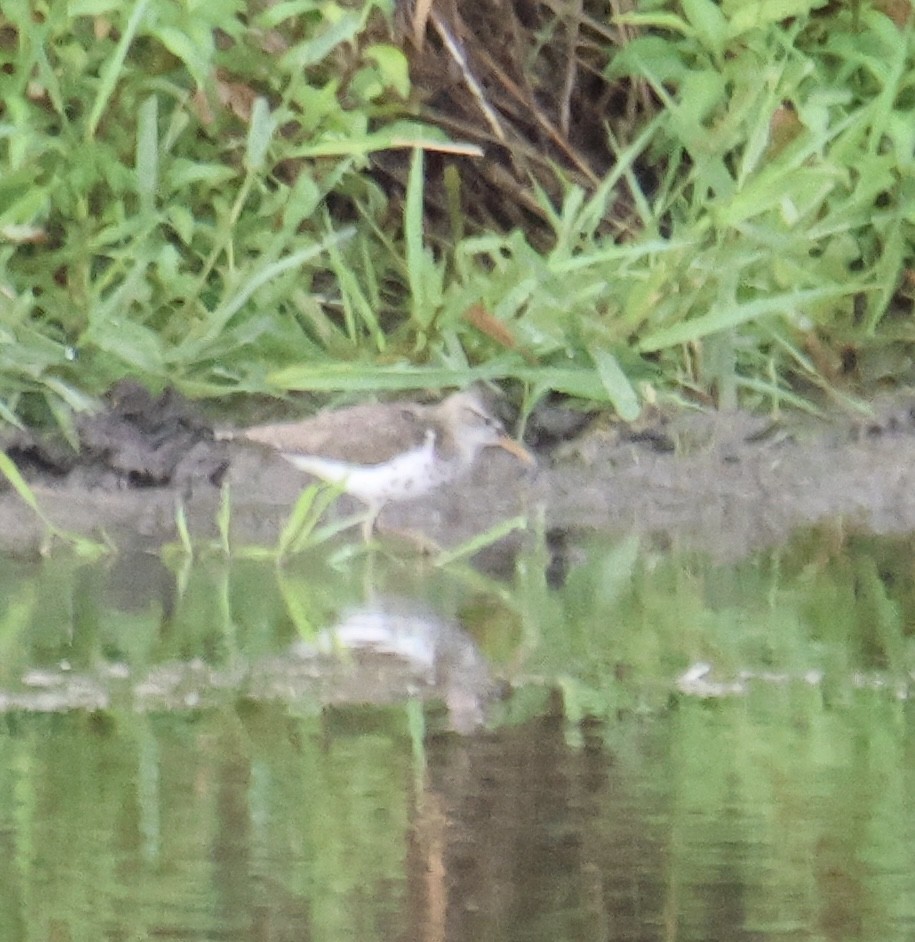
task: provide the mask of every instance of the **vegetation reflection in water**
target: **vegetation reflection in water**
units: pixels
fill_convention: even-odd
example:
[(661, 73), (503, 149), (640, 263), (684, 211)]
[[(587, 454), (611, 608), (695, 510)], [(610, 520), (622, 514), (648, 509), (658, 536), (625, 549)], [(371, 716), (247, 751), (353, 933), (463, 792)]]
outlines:
[[(1, 938), (19, 939), (120, 937), (386, 939), (427, 936), (458, 938), (909, 939), (915, 928), (913, 857), (911, 670), (911, 542), (847, 536), (831, 529), (801, 536), (790, 546), (729, 567), (625, 540), (613, 544), (568, 540), (566, 573), (539, 546), (519, 558), (513, 582), (497, 584), (467, 570), (434, 572), (375, 558), (373, 573), (357, 574), (318, 562), (282, 570), (252, 563), (199, 563), (181, 581), (150, 559), (117, 559), (103, 567), (55, 558), (38, 567), (8, 560), (2, 568), (0, 689), (5, 710), (0, 738)], [(512, 693), (490, 705), (486, 728), (454, 735), (451, 711), (421, 702), (422, 680), (406, 679), (415, 696), (395, 697), (376, 669), (361, 685), (346, 684), (366, 663), (333, 649), (346, 695), (255, 669), (289, 657), (292, 645), (313, 645), (342, 610), (361, 610), (368, 595), (416, 599), (440, 613), (446, 632), (455, 615)], [(683, 684), (700, 662), (710, 665), (703, 687)], [(198, 666), (169, 687), (161, 681), (195, 658)]]

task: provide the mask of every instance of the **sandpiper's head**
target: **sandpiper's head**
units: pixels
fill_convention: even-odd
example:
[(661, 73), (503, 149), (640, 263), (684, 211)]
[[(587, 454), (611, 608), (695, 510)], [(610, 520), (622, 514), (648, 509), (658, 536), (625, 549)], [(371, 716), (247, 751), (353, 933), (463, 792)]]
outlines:
[(443, 449), (452, 449), (460, 454), (464, 464), (470, 465), (482, 449), (489, 447), (501, 447), (527, 463), (533, 463), (534, 459), (524, 446), (508, 437), (502, 424), (489, 410), (478, 393), (472, 389), (452, 394), (437, 407), (443, 423), (448, 430), (451, 441), (439, 443)]

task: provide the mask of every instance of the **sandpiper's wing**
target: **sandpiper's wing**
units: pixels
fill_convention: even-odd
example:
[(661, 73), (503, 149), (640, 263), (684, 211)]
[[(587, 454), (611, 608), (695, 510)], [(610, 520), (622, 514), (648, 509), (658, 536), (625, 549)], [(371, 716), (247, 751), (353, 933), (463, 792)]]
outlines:
[(323, 457), (365, 465), (381, 463), (397, 453), (421, 446), (425, 440), (427, 429), (423, 414), (426, 407), (408, 403), (366, 404), (322, 412), (305, 420), (254, 426), (241, 431), (238, 437), (270, 446), (281, 452)]

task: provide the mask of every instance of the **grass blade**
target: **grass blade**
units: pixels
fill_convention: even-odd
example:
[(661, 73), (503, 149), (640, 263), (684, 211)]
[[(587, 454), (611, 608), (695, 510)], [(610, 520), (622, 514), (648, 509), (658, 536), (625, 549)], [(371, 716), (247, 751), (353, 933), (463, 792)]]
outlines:
[(491, 545), (497, 542), (516, 530), (525, 530), (529, 524), (526, 516), (522, 515), (502, 521), (483, 533), (479, 534), (451, 549), (442, 552), (435, 557), (434, 564), (438, 567), (443, 567), (472, 556)]
[(128, 51), (149, 4), (149, 0), (138, 0), (132, 12), (113, 56), (102, 74), (98, 92), (87, 123), (87, 138), (94, 138), (102, 115), (112, 95)]
[(0, 451), (0, 471), (6, 478), (22, 500), (27, 504), (46, 525), (51, 526), (50, 522), (40, 508), (33, 492), (14, 463), (5, 452)]

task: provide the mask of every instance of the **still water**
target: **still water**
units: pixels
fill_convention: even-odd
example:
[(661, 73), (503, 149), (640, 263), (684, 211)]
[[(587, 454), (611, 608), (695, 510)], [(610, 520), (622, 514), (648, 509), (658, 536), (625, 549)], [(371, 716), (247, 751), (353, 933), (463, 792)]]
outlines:
[(915, 819), (911, 543), (823, 532), (800, 535), (790, 547), (730, 566), (636, 541), (572, 541), (562, 567), (535, 547), (497, 581), (468, 569), (431, 570), (390, 560), (309, 560), (295, 566), (210, 561), (171, 571), (152, 558), (87, 565), (59, 558), (37, 566), (8, 560), (0, 570), (0, 939), (5, 940), (567, 940), (909, 940), (915, 937)]

